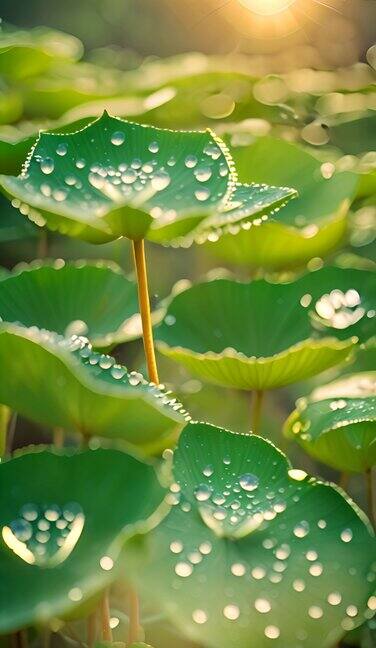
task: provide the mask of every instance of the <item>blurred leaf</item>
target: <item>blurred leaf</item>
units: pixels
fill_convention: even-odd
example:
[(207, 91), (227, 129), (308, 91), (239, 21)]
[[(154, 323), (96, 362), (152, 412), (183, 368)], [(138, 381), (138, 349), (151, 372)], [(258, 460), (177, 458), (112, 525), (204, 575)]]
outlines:
[(262, 280), (245, 283), (222, 279), (196, 285), (174, 297), (169, 305), (163, 322), (156, 330), (157, 345), (161, 352), (182, 364), (207, 381), (225, 386), (246, 389), (268, 389), (293, 383), (321, 372), (345, 360), (357, 339), (364, 341), (374, 334), (374, 325), (370, 315), (375, 305), (375, 278), (374, 272), (336, 268), (324, 268), (318, 271), (310, 273), (291, 283), (277, 284)]
[(315, 390), (309, 398), (302, 398), (297, 401), (295, 410), (285, 423), (285, 434), (294, 439), (314, 458), (341, 471), (350, 472), (365, 472), (376, 464), (376, 372), (369, 372), (350, 375)]
[[(203, 220), (216, 214), (216, 219), (221, 221), (218, 227), (234, 220), (251, 220), (259, 213), (264, 214), (295, 195), (295, 190), (262, 186), (264, 201), (260, 195), (260, 188), (251, 186), (236, 187), (232, 161), (224, 144), (211, 132), (178, 132), (156, 129), (120, 120), (105, 113), (101, 118), (80, 131), (62, 136), (50, 133), (41, 134), (20, 177), (2, 176), (2, 184), (5, 192), (13, 196), (30, 219), (66, 234), (93, 242), (102, 243), (124, 236), (136, 240), (146, 237), (158, 242), (179, 240), (198, 227)], [(238, 195), (231, 195), (235, 187)]]
[(82, 55), (82, 44), (78, 39), (65, 33), (47, 28), (40, 27), (27, 31), (20, 30), (2, 29), (0, 33), (0, 74), (13, 80), (24, 79), (41, 73), (48, 69), (55, 61), (76, 60)]
[(68, 431), (79, 432), (85, 436), (99, 436), (122, 440), (147, 452), (165, 447), (186, 420), (186, 415), (180, 414), (181, 405), (155, 385), (147, 383), (141, 374), (134, 372), (129, 373), (109, 356), (93, 352), (90, 346), (81, 338), (64, 339), (56, 335), (33, 328), (29, 329), (10, 324), (0, 327), (0, 401), (21, 414), (41, 424), (53, 427), (60, 427)]
[(22, 271), (14, 273), (0, 283), (0, 319), (6, 322), (14, 322), (28, 327), (34, 326), (68, 336), (75, 334), (87, 336), (95, 347), (103, 347), (138, 338), (142, 335), (136, 283), (126, 278), (117, 265), (103, 262), (97, 264), (81, 262), (57, 264), (44, 263), (22, 267)]
[(153, 467), (120, 451), (99, 449), (72, 455), (40, 451), (24, 454), (0, 465), (0, 479), (1, 505), (0, 522), (2, 533), (0, 556), (0, 632), (7, 633), (32, 624), (42, 624), (51, 619), (68, 615), (111, 583), (119, 574), (117, 559), (125, 541), (133, 535), (146, 532), (159, 521), (163, 513), (161, 508), (164, 492), (158, 481)]
[[(133, 575), (143, 595), (157, 602), (183, 634), (214, 648), (248, 648), (252, 642), (259, 648), (268, 647), (272, 639), (279, 639), (280, 646), (296, 646), (297, 637), (308, 648), (331, 648), (347, 629), (353, 628), (373, 612), (366, 608), (374, 589), (374, 562), (376, 543), (370, 526), (360, 511), (335, 488), (309, 477), (301, 470), (292, 470), (285, 456), (270, 443), (259, 437), (235, 434), (203, 423), (189, 424), (182, 433), (174, 458), (174, 505), (168, 516), (145, 539), (145, 552)], [(285, 610), (294, 610), (294, 614), (287, 614)]]
[(7, 438), (7, 433), (10, 419), (11, 415), (11, 410), (4, 405), (0, 405), (0, 458), (2, 458), (6, 452)]
[(331, 173), (335, 166), (326, 167), (312, 156), (296, 145), (269, 137), (260, 138), (251, 146), (236, 147), (231, 150), (241, 182), (265, 182), (269, 184), (295, 187), (299, 193), (297, 199), (290, 202), (278, 215), (277, 222), (269, 221), (260, 229), (256, 227), (245, 229), (239, 228), (207, 246), (208, 251), (229, 262), (252, 266), (276, 268), (286, 268), (304, 264), (313, 257), (326, 255), (338, 246), (345, 236), (347, 224), (347, 213), (354, 196), (358, 180), (356, 175), (348, 172), (337, 173), (327, 178), (322, 174)]
[(374, 111), (369, 111), (368, 113), (345, 120), (331, 126), (329, 130), (332, 143), (339, 148), (345, 153), (355, 155), (376, 149), (376, 139), (375, 135), (376, 129), (376, 115)]

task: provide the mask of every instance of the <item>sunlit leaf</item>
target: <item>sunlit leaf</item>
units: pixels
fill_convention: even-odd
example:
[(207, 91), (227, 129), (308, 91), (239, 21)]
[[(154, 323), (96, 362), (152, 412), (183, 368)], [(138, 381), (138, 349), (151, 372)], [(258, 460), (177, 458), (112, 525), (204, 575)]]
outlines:
[(65, 616), (102, 590), (118, 576), (119, 572), (116, 562), (125, 540), (136, 533), (143, 533), (160, 520), (164, 492), (157, 479), (154, 468), (122, 452), (102, 449), (72, 455), (42, 451), (22, 455), (0, 465), (1, 504), (0, 523), (0, 633), (7, 633), (32, 624), (43, 623), (53, 618)]
[(347, 376), (325, 386), (317, 388), (308, 398), (302, 398), (297, 401), (296, 408), (285, 423), (285, 434), (294, 439), (313, 457), (341, 471), (356, 472), (366, 472), (376, 463), (376, 372), (365, 372)]
[(137, 338), (142, 334), (138, 305), (137, 287), (135, 283), (127, 278), (115, 264), (104, 263), (72, 263), (56, 262), (22, 267), (22, 271), (11, 274), (0, 285), (0, 320), (22, 324), (27, 327), (34, 326), (68, 336), (73, 334), (84, 335), (98, 348)]
[(199, 642), (214, 648), (247, 648), (253, 644), (259, 648), (275, 645), (312, 648), (331, 648), (344, 633), (373, 615), (371, 597), (374, 589), (376, 544), (371, 528), (359, 510), (334, 487), (307, 476), (303, 471), (292, 469), (285, 456), (270, 443), (259, 437), (232, 433), (203, 423), (188, 425), (181, 435), (174, 459), (171, 501), (175, 504), (167, 517), (145, 540), (146, 550), (133, 576), (144, 596), (156, 601), (182, 633)]
[(310, 273), (291, 283), (277, 284), (262, 280), (245, 283), (222, 279), (196, 285), (174, 297), (167, 310), (165, 318), (155, 334), (161, 352), (181, 363), (206, 380), (229, 387), (266, 389), (286, 385), (316, 374), (344, 360), (357, 340), (365, 341), (374, 334), (375, 281), (373, 272), (338, 268), (323, 268), (322, 270)]
[(101, 243), (123, 236), (136, 240), (146, 237), (159, 243), (182, 239), (206, 219), (221, 219), (220, 227), (234, 220), (253, 220), (259, 213), (264, 215), (296, 195), (293, 189), (250, 186), (242, 189), (241, 197), (232, 203), (236, 177), (229, 153), (221, 141), (212, 132), (174, 132), (135, 124), (111, 117), (105, 112), (101, 118), (76, 133), (61, 135), (42, 133), (30, 155), (22, 174), (18, 177), (2, 176), (1, 182), (5, 192), (14, 198), (13, 204), (21, 208), (31, 220), (71, 236)]
[(79, 432), (85, 436), (98, 436), (120, 439), (134, 446), (138, 446), (146, 451), (164, 447), (183, 424), (187, 415), (182, 413), (182, 405), (158, 387), (145, 381), (142, 375), (136, 372), (129, 372), (109, 356), (94, 352), (84, 339), (75, 337), (68, 340), (51, 333), (33, 328), (28, 329), (10, 324), (0, 325), (0, 401), (26, 417), (50, 427), (60, 427), (68, 431)]
[(339, 245), (344, 238), (347, 227), (347, 213), (355, 193), (358, 180), (356, 175), (348, 172), (336, 173), (332, 163), (322, 164), (312, 156), (295, 145), (268, 137), (257, 139), (253, 145), (231, 148), (240, 180), (244, 182), (265, 182), (273, 185), (294, 186), (298, 192), (298, 198), (287, 205), (278, 215), (278, 219), (265, 223), (262, 228), (234, 228), (225, 236), (208, 244), (208, 251), (227, 261), (244, 265), (275, 268), (291, 267), (303, 264), (315, 256), (325, 256)]

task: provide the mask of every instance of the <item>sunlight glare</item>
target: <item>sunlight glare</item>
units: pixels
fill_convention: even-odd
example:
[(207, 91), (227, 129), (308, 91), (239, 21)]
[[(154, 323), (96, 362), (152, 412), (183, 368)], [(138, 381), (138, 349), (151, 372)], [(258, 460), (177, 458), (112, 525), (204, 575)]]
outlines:
[(241, 4), (251, 11), (260, 15), (269, 16), (277, 14), (283, 12), (296, 2), (296, 0), (239, 0)]

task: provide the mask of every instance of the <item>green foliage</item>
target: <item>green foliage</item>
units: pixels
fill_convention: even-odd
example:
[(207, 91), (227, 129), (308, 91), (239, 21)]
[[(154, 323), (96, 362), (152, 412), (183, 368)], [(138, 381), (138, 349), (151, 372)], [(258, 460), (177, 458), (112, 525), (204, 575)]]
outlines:
[(47, 263), (36, 263), (11, 274), (0, 284), (0, 318), (5, 322), (13, 322), (28, 327), (34, 326), (56, 332), (69, 337), (74, 334), (87, 336), (95, 347), (104, 347), (136, 338), (142, 335), (138, 306), (137, 286), (133, 281), (129, 280), (115, 264), (103, 263), (92, 264), (55, 262), (55, 264)]
[(136, 240), (147, 237), (157, 242), (179, 240), (197, 228), (207, 217), (211, 228), (213, 215), (215, 229), (219, 230), (229, 222), (249, 221), (274, 209), (296, 195), (295, 190), (280, 188), (237, 186), (231, 158), (221, 141), (210, 132), (174, 132), (142, 126), (114, 118), (105, 113), (101, 118), (76, 133), (61, 135), (42, 133), (31, 153), (20, 177), (2, 176), (1, 182), (5, 192), (16, 198), (16, 203), (30, 219), (53, 230), (96, 243), (103, 243), (124, 236)]
[(66, 339), (46, 331), (9, 324), (0, 327), (0, 401), (25, 416), (41, 424), (80, 433), (85, 436), (102, 436), (112, 439), (120, 439), (133, 446), (137, 446), (147, 451), (165, 447), (182, 426), (187, 416), (181, 405), (157, 386), (149, 384), (139, 372), (129, 372), (111, 357), (94, 351), (85, 339), (76, 337)]
[(278, 639), (288, 646), (295, 646), (298, 637), (309, 648), (330, 648), (345, 632), (373, 613), (366, 606), (374, 588), (373, 562), (376, 550), (375, 539), (362, 515), (337, 489), (308, 476), (300, 470), (293, 470), (283, 454), (270, 443), (256, 436), (239, 435), (201, 423), (188, 425), (181, 435), (174, 458), (171, 512), (146, 539), (146, 553), (134, 576), (144, 595), (155, 599), (184, 634), (211, 647), (247, 648), (256, 636), (258, 648), (269, 646), (271, 639)]
[(311, 456), (341, 471), (356, 472), (364, 472), (372, 468), (376, 463), (376, 372), (365, 372), (347, 376), (315, 390), (308, 399), (303, 398), (298, 401), (296, 409), (285, 423), (285, 434), (297, 440)]
[(119, 574), (117, 559), (126, 539), (149, 530), (162, 517), (164, 492), (158, 481), (153, 467), (119, 451), (100, 449), (73, 454), (38, 451), (24, 454), (0, 465), (1, 503), (0, 523), (2, 536), (0, 555), (0, 632), (4, 633), (19, 629), (27, 625), (44, 623), (53, 618), (69, 615), (80, 605), (91, 599), (112, 582)]
[(226, 261), (252, 267), (286, 268), (304, 264), (313, 257), (327, 255), (343, 241), (347, 227), (347, 213), (355, 194), (358, 178), (353, 172), (335, 172), (334, 165), (329, 165), (329, 177), (325, 176), (328, 165), (322, 164), (311, 155), (295, 145), (269, 137), (259, 138), (253, 145), (233, 148), (232, 152), (240, 180), (258, 182), (263, 178), (263, 182), (280, 185), (294, 186), (298, 191), (298, 198), (287, 205), (281, 212), (276, 220), (272, 219), (260, 230), (256, 228), (234, 230), (213, 243), (208, 244), (208, 251)]
[(82, 44), (78, 39), (70, 35), (54, 30), (43, 28), (37, 28), (29, 31), (6, 30), (1, 32), (0, 53), (0, 74), (13, 80), (24, 79), (45, 71), (56, 61), (70, 61), (76, 60), (82, 55)]
[(375, 303), (375, 284), (373, 272), (335, 268), (324, 268), (310, 273), (291, 283), (277, 284), (262, 280), (245, 283), (219, 279), (194, 286), (174, 297), (168, 308), (163, 322), (157, 330), (156, 335), (161, 352), (181, 363), (206, 380), (229, 387), (268, 389), (289, 384), (316, 374), (344, 360), (357, 340), (366, 341), (374, 331), (372, 319), (368, 315)]
[[(51, 630), (54, 644), (122, 648), (139, 638), (130, 648), (187, 648), (269, 648), (331, 648), (348, 645), (370, 648), (375, 644), (376, 537), (367, 518), (341, 489), (294, 468), (278, 448), (282, 424), (302, 393), (283, 428), (296, 464), (332, 476), (332, 470), (369, 473), (367, 510), (372, 514), (372, 468), (376, 462), (375, 393), (375, 306), (374, 221), (376, 186), (372, 104), (374, 51), (368, 52), (369, 63), (339, 70), (298, 70), (261, 77), (253, 72), (264, 64), (247, 55), (209, 56), (199, 53), (141, 60), (134, 52), (103, 46), (80, 61), (84, 51), (79, 39), (50, 29), (18, 30), (5, 27), (0, 32), (0, 307), (0, 636), (1, 648), (9, 643), (45, 645)], [(99, 23), (117, 29), (131, 46), (150, 31), (160, 34), (158, 20), (162, 7), (153, 11), (153, 31), (143, 1), (127, 14), (126, 30), (116, 14), (120, 0), (108, 11), (102, 4), (89, 38), (96, 39)], [(184, 249), (179, 251), (150, 244), (149, 296), (142, 245), (134, 245), (137, 282), (129, 278), (112, 259), (127, 267), (129, 247), (122, 237)], [(223, 426), (238, 430), (261, 429), (276, 445), (258, 436), (228, 432)], [(154, 370), (150, 314), (161, 355)], [(365, 506), (365, 497), (355, 478), (348, 493)], [(126, 452), (162, 456), (154, 466)], [(214, 256), (232, 268), (207, 272)], [(165, 14), (164, 30), (177, 23), (169, 7)], [(63, 8), (58, 23), (68, 25), (72, 15)], [(156, 383), (146, 381), (141, 372), (146, 364)], [(187, 407), (197, 419), (219, 424), (192, 423)], [(251, 415), (249, 389), (257, 390)], [(209, 385), (187, 375), (189, 369)], [(37, 445), (53, 439), (54, 448)], [(176, 389), (185, 406), (169, 390)], [(168, 49), (175, 37), (168, 33)]]

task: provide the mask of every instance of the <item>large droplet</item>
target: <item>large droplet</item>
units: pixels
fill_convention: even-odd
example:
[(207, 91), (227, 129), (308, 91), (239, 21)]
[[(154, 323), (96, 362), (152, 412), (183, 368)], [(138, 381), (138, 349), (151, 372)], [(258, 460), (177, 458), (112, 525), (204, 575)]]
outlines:
[(251, 491), (256, 490), (259, 484), (259, 480), (257, 476), (253, 474), (249, 473), (247, 473), (242, 475), (239, 479), (239, 483), (242, 489), (246, 491)]
[(116, 146), (119, 146), (123, 144), (125, 140), (125, 136), (124, 132), (120, 131), (115, 131), (111, 136), (111, 143)]
[(40, 165), (41, 171), (45, 174), (51, 174), (54, 170), (54, 161), (51, 157), (47, 157), (42, 159)]

